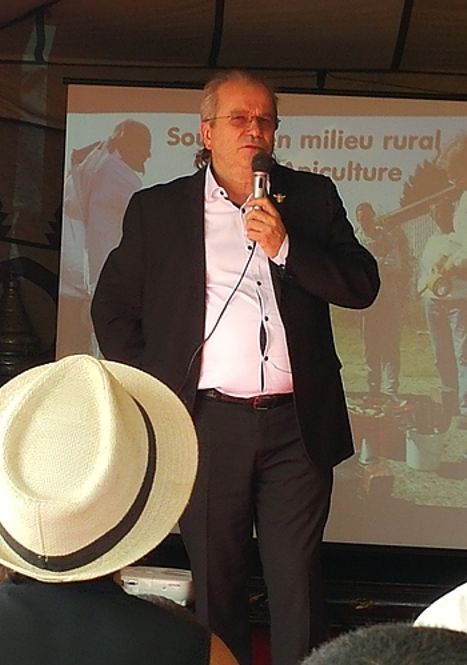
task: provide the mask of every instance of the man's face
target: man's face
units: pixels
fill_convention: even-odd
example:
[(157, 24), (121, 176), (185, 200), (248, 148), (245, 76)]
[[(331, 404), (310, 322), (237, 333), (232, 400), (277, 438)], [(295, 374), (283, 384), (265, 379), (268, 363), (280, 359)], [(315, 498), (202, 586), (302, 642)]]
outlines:
[(253, 156), (262, 149), (271, 155), (274, 145), (274, 137), (276, 116), (273, 102), (268, 91), (259, 84), (237, 81), (230, 81), (225, 83), (219, 88), (217, 98), (216, 120), (212, 122), (204, 121), (200, 124), (205, 147), (211, 151), (213, 168), (219, 173), (224, 175), (233, 174), (241, 168), (251, 172), (251, 163)]

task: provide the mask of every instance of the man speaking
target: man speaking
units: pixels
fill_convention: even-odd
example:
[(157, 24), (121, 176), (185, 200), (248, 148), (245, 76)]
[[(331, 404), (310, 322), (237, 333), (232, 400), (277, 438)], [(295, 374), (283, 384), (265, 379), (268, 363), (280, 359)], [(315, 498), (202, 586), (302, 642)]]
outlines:
[[(204, 144), (196, 174), (135, 193), (125, 215), (122, 243), (109, 256), (100, 277), (91, 310), (100, 347), (105, 356), (147, 370), (178, 393), (193, 414), (200, 445), (200, 468), (191, 501), (181, 521), (181, 532), (191, 561), (197, 616), (227, 642), (242, 665), (249, 665), (251, 658), (249, 634), (249, 554), (254, 524), (269, 597), (272, 665), (293, 665), (327, 636), (319, 569), (320, 545), (329, 509), (333, 466), (353, 454), (351, 435), (330, 320), (329, 303), (348, 308), (365, 308), (373, 302), (380, 284), (375, 260), (357, 241), (333, 182), (325, 177), (272, 165), (262, 158), (273, 153), (278, 101), (267, 83), (245, 72), (222, 73), (207, 84), (201, 105), (201, 132)], [(260, 170), (252, 161), (260, 153)], [(262, 187), (258, 173), (268, 182)]]

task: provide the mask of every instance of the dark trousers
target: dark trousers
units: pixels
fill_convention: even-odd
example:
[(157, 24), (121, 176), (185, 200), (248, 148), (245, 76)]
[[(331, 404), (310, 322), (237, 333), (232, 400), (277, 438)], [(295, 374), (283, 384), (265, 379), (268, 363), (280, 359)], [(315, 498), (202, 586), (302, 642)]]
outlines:
[(180, 523), (182, 535), (190, 558), (194, 582), (197, 616), (226, 642), (242, 665), (249, 665), (251, 658), (249, 627), (249, 560), (253, 525), (255, 525), (268, 596), (270, 616), (272, 665), (294, 665), (327, 636), (325, 609), (319, 569), (320, 546), (329, 508), (333, 470), (319, 470), (308, 458), (299, 432), (293, 403), (266, 410), (255, 410), (252, 406), (217, 402), (200, 397), (196, 404), (194, 417), (199, 439), (200, 459), (198, 476), (190, 503)]

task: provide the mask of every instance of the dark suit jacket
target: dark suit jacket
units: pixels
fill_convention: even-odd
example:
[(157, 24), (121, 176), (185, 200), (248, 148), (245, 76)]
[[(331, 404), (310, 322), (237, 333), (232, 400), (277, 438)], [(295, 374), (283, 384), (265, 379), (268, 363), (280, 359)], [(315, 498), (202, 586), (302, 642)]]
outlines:
[[(130, 201), (124, 220), (123, 238), (118, 248), (111, 252), (100, 275), (92, 307), (93, 322), (100, 347), (105, 357), (137, 366), (156, 376), (181, 396), (189, 408), (193, 406), (197, 387), (204, 330), (205, 298), (204, 199), (204, 170), (193, 175), (137, 192)], [(340, 375), (340, 362), (336, 353), (331, 327), (329, 303), (350, 308), (365, 308), (373, 302), (379, 287), (378, 269), (374, 258), (356, 239), (334, 184), (326, 177), (275, 166), (271, 174), (271, 198), (280, 212), (290, 238), (290, 249), (285, 269), (270, 262), (280, 313), (285, 327), (292, 369), (297, 412), (303, 437), (312, 461), (327, 468), (351, 455), (353, 451), (349, 424)]]
[(178, 606), (172, 610), (129, 595), (109, 578), (103, 578), (89, 582), (69, 583), (42, 583), (24, 577), (16, 581), (0, 582), (0, 665), (209, 665), (210, 634), (190, 616), (184, 615), (189, 612)]

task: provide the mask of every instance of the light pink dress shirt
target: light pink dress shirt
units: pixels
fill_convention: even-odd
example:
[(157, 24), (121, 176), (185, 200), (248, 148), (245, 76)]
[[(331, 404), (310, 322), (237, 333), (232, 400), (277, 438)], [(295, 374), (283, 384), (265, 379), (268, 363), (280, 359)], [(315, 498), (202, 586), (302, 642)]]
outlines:
[[(242, 211), (229, 200), (226, 193), (216, 182), (208, 167), (205, 188), (205, 242), (207, 281), (205, 341), (203, 349), (199, 389), (214, 388), (226, 394), (241, 397), (249, 397), (261, 394), (289, 393), (293, 391), (293, 383), (284, 327), (281, 320), (274, 292), (267, 256), (259, 245), (255, 246), (247, 239)], [(232, 299), (218, 321), (224, 305), (235, 288), (252, 252), (251, 262)], [(279, 264), (285, 263), (288, 249), (287, 237), (274, 261)]]

